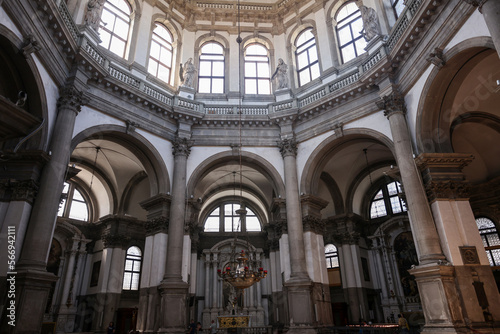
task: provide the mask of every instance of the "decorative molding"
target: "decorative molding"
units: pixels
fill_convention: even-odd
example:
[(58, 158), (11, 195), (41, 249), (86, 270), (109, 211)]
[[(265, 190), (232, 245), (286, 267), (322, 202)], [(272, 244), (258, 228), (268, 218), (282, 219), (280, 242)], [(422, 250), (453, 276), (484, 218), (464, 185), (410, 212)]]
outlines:
[(470, 154), (462, 153), (423, 153), (418, 156), (415, 161), (420, 169), (423, 170), (429, 168), (433, 169), (438, 168), (457, 168), (461, 170), (472, 162), (474, 158), (474, 156)]
[(74, 86), (70, 85), (66, 85), (60, 88), (60, 96), (57, 102), (58, 109), (66, 108), (72, 110), (77, 114), (81, 111), (81, 107), (87, 103), (87, 98), (84, 97), (83, 92), (77, 90)]
[(462, 199), (467, 200), (470, 196), (470, 185), (465, 181), (456, 181), (450, 180), (436, 181), (432, 180), (426, 183), (425, 188), (427, 196), (430, 202), (441, 199)]
[(284, 234), (287, 234), (288, 232), (287, 221), (284, 219), (280, 220), (275, 222), (275, 232), (278, 239)]
[(146, 222), (144, 226), (146, 232), (146, 236), (153, 235), (159, 233), (168, 233), (169, 222), (169, 218), (162, 216), (157, 218), (151, 219)]
[(377, 107), (382, 110), (384, 110), (384, 114), (388, 119), (392, 115), (396, 113), (406, 113), (406, 108), (404, 98), (398, 91), (394, 91), (390, 94), (382, 97), (380, 101), (376, 102)]
[(33, 53), (39, 51), (41, 48), (40, 44), (35, 38), (33, 35), (30, 34), (24, 38), (24, 46), (22, 46), (22, 51), (21, 51), (24, 57), (27, 58)]
[(464, 265), (479, 265), (480, 263), (476, 247), (474, 246), (459, 246), (460, 252)]
[(9, 179), (0, 180), (0, 201), (25, 201), (33, 205), (34, 198), (35, 198), (39, 187), (37, 183), (31, 179), (27, 180), (14, 181)]
[(129, 134), (134, 133), (136, 129), (140, 127), (138, 123), (135, 122), (130, 120), (126, 120), (126, 133)]
[(103, 234), (101, 237), (103, 243), (103, 247), (106, 248), (124, 248), (127, 246), (131, 239), (130, 237), (122, 234)]
[(478, 7), (478, 9), (482, 14), (482, 9), (483, 5), (489, 0), (463, 0), (467, 3), (475, 7)]
[(359, 242), (360, 237), (360, 233), (352, 231), (348, 231), (350, 232), (336, 233), (333, 234), (333, 238), (341, 244), (357, 245)]
[(172, 154), (175, 156), (180, 155), (184, 155), (187, 157), (189, 157), (190, 152), (193, 145), (193, 141), (186, 138), (181, 138), (177, 136), (173, 139), (172, 146)]
[(303, 230), (305, 232), (313, 232), (320, 235), (324, 235), (326, 231), (326, 225), (325, 221), (317, 217), (311, 216), (306, 216), (302, 218)]
[(296, 157), (297, 153), (297, 143), (295, 139), (295, 138), (288, 139), (286, 138), (277, 141), (277, 144), (279, 148), (281, 154), (284, 159), (287, 156), (292, 156)]
[(439, 69), (443, 67), (446, 63), (443, 56), (443, 49), (439, 48), (435, 48), (433, 53), (432, 51), (427, 59), (427, 61), (428, 61), (435, 65)]

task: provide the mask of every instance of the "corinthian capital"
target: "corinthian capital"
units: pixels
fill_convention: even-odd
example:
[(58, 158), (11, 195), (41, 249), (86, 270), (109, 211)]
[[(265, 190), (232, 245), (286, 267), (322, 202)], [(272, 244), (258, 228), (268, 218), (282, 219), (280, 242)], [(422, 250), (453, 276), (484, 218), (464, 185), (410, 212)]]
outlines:
[(84, 97), (83, 92), (77, 90), (74, 86), (70, 85), (64, 85), (60, 90), (60, 96), (57, 102), (57, 106), (59, 110), (63, 108), (73, 110), (77, 115), (81, 111), (81, 107), (87, 103), (87, 98)]
[(281, 153), (283, 158), (290, 155), (296, 156), (297, 152), (297, 144), (296, 140), (294, 138), (290, 139), (282, 139), (278, 141), (277, 142), (280, 152)]
[(467, 3), (473, 6), (478, 7), (479, 10), (482, 14), (482, 6), (489, 0), (463, 0)]
[(193, 143), (189, 140), (187, 138), (183, 138), (175, 137), (172, 148), (172, 153), (174, 156), (179, 155), (184, 155), (188, 157)]
[(377, 108), (384, 110), (384, 116), (388, 117), (395, 113), (405, 113), (406, 109), (405, 105), (404, 98), (400, 93), (395, 91), (392, 94), (382, 97), (380, 101), (376, 102)]

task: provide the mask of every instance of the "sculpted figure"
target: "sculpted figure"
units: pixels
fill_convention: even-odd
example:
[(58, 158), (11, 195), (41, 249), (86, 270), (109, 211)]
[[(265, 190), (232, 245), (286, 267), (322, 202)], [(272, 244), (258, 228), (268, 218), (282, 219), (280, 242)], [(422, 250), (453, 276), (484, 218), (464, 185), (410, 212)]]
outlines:
[(363, 22), (363, 30), (361, 33), (368, 42), (375, 37), (381, 35), (380, 27), (377, 14), (375, 10), (366, 6), (362, 5), (361, 1), (358, 1), (357, 4), (360, 10)]
[(193, 63), (192, 62), (192, 58), (189, 58), (185, 63), (183, 67), (181, 63), (180, 76), (180, 78), (182, 82), (182, 86), (193, 88), (194, 77), (197, 70)]
[(90, 26), (95, 30), (97, 31), (99, 27), (99, 23), (101, 14), (101, 8), (104, 3), (104, 0), (89, 0), (87, 4), (87, 12), (86, 12), (84, 20), (85, 24)]
[(282, 58), (279, 58), (278, 63), (278, 65), (275, 72), (271, 78), (271, 80), (275, 78), (276, 76), (277, 80), (277, 89), (284, 89), (288, 88), (288, 82), (287, 71), (288, 67), (284, 62)]

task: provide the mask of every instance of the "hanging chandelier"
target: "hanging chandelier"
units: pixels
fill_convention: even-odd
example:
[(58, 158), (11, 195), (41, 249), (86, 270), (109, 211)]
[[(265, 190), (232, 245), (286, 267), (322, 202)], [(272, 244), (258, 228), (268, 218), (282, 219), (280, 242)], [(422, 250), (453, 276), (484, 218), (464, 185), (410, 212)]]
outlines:
[(240, 254), (236, 259), (237, 263), (236, 268), (232, 268), (229, 266), (226, 267), (224, 271), (218, 268), (218, 274), (222, 279), (230, 284), (237, 289), (244, 289), (248, 288), (259, 281), (267, 276), (267, 270), (265, 270), (261, 267), (256, 270), (250, 268), (247, 257), (244, 250), (241, 250)]

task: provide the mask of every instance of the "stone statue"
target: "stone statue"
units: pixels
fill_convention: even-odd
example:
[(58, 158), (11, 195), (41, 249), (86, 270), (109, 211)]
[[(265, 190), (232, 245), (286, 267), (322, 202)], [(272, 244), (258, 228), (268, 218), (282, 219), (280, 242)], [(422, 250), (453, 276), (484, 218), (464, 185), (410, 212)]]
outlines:
[(189, 58), (185, 63), (183, 67), (181, 63), (180, 74), (180, 78), (182, 82), (182, 86), (186, 87), (193, 88), (194, 77), (197, 70), (193, 63), (192, 62), (192, 58)]
[(84, 21), (86, 25), (88, 25), (94, 29), (96, 32), (99, 28), (99, 25), (101, 13), (101, 8), (104, 3), (105, 0), (89, 0), (87, 4), (87, 11), (85, 15)]
[(360, 0), (356, 3), (359, 8), (361, 13), (363, 24), (363, 31), (360, 32), (364, 37), (366, 41), (370, 41), (375, 37), (381, 35), (380, 27), (378, 17), (376, 12), (373, 8), (365, 7)]
[(278, 63), (278, 65), (275, 72), (271, 78), (271, 80), (277, 77), (277, 90), (284, 89), (288, 88), (288, 82), (287, 71), (288, 67), (284, 62), (282, 58), (279, 58)]

